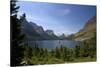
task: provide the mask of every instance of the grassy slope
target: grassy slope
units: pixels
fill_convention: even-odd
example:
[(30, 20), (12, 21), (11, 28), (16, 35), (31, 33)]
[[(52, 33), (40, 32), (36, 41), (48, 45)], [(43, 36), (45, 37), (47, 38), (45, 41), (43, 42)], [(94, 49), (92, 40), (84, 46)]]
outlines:
[(74, 61), (63, 61), (62, 59), (58, 59), (54, 57), (46, 58), (41, 58), (33, 57), (31, 61), (34, 65), (41, 64), (56, 64), (69, 63), (73, 63), (86, 62), (95, 62), (96, 60), (96, 58), (84, 57), (86, 58), (74, 58)]

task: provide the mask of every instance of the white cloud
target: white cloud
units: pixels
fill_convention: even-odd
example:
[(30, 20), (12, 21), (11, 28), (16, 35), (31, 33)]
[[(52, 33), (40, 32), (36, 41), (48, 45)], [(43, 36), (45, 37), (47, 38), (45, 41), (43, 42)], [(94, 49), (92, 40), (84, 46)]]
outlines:
[(62, 12), (63, 15), (67, 15), (71, 12), (70, 9), (64, 9)]

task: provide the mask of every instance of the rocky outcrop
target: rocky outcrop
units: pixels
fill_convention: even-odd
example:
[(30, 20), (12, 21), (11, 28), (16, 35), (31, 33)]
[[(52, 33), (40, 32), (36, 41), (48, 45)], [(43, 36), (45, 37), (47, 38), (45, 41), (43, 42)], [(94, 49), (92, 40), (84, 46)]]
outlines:
[(93, 17), (89, 20), (87, 22), (83, 28), (77, 33), (75, 35), (75, 40), (82, 40), (80, 41), (84, 40), (89, 39), (93, 37), (94, 33), (96, 33), (96, 16)]
[(53, 30), (46, 30), (46, 32), (45, 30), (46, 34), (50, 35), (54, 35), (54, 34)]

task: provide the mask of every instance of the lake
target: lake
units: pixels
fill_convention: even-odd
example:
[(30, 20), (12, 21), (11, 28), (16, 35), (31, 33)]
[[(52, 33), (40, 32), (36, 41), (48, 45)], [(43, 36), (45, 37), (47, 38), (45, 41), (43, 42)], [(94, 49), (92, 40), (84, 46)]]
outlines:
[(79, 41), (65, 40), (42, 40), (38, 41), (28, 41), (28, 45), (34, 47), (34, 44), (38, 45), (38, 47), (42, 48), (53, 49), (57, 47), (60, 47), (61, 45), (69, 48), (74, 48), (77, 44), (81, 43)]

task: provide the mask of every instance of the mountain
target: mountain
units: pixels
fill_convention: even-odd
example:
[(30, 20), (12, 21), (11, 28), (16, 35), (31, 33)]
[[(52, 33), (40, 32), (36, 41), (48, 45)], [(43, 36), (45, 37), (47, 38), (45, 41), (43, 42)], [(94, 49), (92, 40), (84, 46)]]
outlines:
[(49, 35), (54, 35), (54, 32), (51, 30), (46, 30), (45, 32)]
[(54, 34), (53, 30), (46, 30), (45, 33), (50, 36), (48, 37), (51, 39), (60, 39)]
[(64, 33), (59, 36), (59, 37), (61, 40), (66, 39), (66, 37)]
[(31, 24), (35, 30), (38, 34), (44, 34), (44, 28), (43, 30), (42, 26), (38, 26), (38, 25), (32, 22), (30, 22), (30, 26)]
[(52, 30), (48, 30), (44, 31), (43, 27), (38, 25), (37, 24), (33, 22), (29, 22), (27, 21), (25, 15), (24, 17), (20, 17), (22, 18), (20, 19), (22, 23), (22, 34), (23, 32), (26, 36), (26, 39), (31, 40), (43, 40), (47, 39), (45, 40), (50, 39), (57, 39), (58, 38), (54, 33)]
[[(40, 37), (40, 36), (36, 31), (32, 25), (25, 19), (27, 18), (23, 18), (22, 21), (22, 30), (21, 28), (23, 34), (24, 33), (26, 35), (26, 39), (29, 39), (27, 40), (31, 39), (30, 40), (33, 39)], [(33, 37), (34, 35), (34, 38)]]
[(93, 36), (96, 32), (96, 16), (93, 16), (92, 18), (88, 20), (84, 27), (78, 32), (74, 35), (75, 40), (80, 40), (80, 41), (92, 38)]

